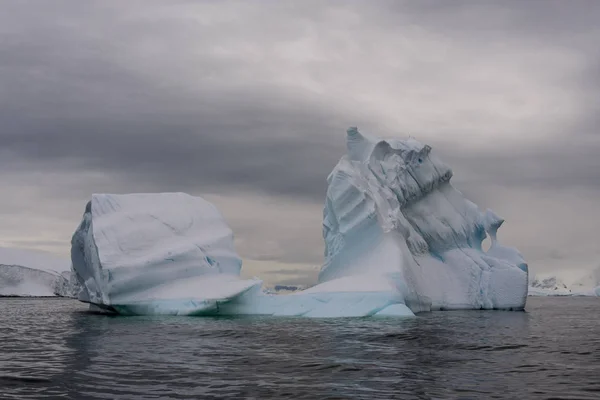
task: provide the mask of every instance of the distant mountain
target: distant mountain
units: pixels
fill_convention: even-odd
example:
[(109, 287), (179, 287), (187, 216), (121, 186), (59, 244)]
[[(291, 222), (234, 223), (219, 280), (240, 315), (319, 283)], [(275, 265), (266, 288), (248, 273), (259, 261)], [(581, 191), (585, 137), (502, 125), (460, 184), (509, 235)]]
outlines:
[(560, 277), (554, 276), (539, 277), (534, 275), (530, 278), (529, 287), (529, 296), (600, 296), (600, 267), (591, 271), (575, 281), (572, 280), (568, 283), (564, 282)]
[(70, 296), (72, 291), (69, 283), (70, 271), (70, 260), (58, 257), (52, 254), (33, 250), (6, 248), (0, 248), (0, 296)]
[(529, 284), (529, 296), (567, 296), (571, 295), (571, 291), (567, 285), (561, 280), (555, 276), (551, 276), (543, 279), (538, 278), (534, 278)]

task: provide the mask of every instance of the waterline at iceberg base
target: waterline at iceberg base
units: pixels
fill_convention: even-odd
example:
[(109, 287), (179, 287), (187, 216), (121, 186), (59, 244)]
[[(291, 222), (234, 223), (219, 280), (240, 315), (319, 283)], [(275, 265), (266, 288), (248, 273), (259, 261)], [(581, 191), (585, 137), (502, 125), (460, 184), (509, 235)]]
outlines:
[[(72, 264), (79, 287), (78, 298), (96, 307), (126, 315), (262, 315), (324, 317), (409, 316), (422, 311), (460, 309), (490, 309), (523, 310), (527, 296), (527, 265), (518, 250), (498, 244), (496, 233), (503, 220), (489, 210), (482, 212), (450, 184), (451, 170), (433, 155), (430, 147), (415, 140), (383, 140), (362, 135), (355, 127), (347, 131), (348, 154), (342, 158), (329, 176), (323, 223), (323, 234), (326, 247), (325, 261), (316, 286), (287, 295), (266, 294), (260, 279), (240, 279), (241, 260), (233, 248), (233, 235), (216, 207), (203, 199), (182, 193), (134, 194), (117, 195), (94, 194), (72, 239)], [(481, 244), (488, 234), (491, 238), (491, 248), (483, 252)]]

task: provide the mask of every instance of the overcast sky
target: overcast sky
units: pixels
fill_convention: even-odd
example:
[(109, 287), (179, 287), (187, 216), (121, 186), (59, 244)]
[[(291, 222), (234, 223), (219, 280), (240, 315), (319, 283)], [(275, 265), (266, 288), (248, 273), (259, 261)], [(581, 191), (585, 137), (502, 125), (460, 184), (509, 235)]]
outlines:
[(0, 246), (43, 249), (68, 256), (70, 238), (92, 193), (178, 191), (204, 196), (220, 208), (236, 235), (236, 247), (245, 260), (245, 275), (259, 274), (269, 282), (311, 282), (322, 259), (321, 218), (328, 174), (345, 151), (345, 129), (351, 125), (379, 137), (413, 137), (428, 144), (455, 170), (454, 185), (483, 208), (490, 207), (507, 220), (499, 234), (505, 243), (519, 247), (535, 272), (574, 271), (600, 266), (600, 210), (600, 0), (435, 1), (75, 1), (3, 1), (0, 10)]

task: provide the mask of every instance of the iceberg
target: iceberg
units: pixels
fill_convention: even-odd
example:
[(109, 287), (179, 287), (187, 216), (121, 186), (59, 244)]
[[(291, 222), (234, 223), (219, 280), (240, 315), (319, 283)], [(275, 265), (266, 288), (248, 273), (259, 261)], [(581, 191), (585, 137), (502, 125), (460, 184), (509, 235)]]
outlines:
[(21, 296), (34, 297), (69, 296), (69, 279), (64, 276), (68, 273), (70, 261), (44, 252), (30, 250), (7, 248), (0, 248), (0, 296)]
[[(356, 127), (347, 130), (348, 154), (340, 160), (328, 178), (328, 186), (323, 222), (323, 234), (325, 241), (325, 263), (320, 272), (319, 281), (326, 282), (363, 273), (392, 281), (397, 290), (397, 294), (412, 311), (455, 309), (492, 309), (523, 310), (527, 295), (528, 267), (522, 255), (515, 249), (501, 245), (497, 239), (497, 231), (504, 221), (489, 209), (483, 212), (451, 185), (452, 170), (434, 155), (431, 148), (411, 138), (407, 140), (391, 139), (385, 140), (361, 134)], [(482, 248), (482, 242), (488, 235), (491, 239), (491, 246), (486, 252)]]
[(321, 317), (374, 315), (385, 310), (386, 315), (414, 315), (404, 305), (389, 307), (397, 303), (395, 288), (387, 281), (359, 276), (329, 282), (287, 295), (269, 294), (262, 290), (263, 281), (256, 279), (244, 279), (240, 277), (241, 259), (234, 249), (232, 232), (215, 206), (201, 198), (182, 193), (160, 193), (156, 194), (94, 194), (86, 206), (81, 223), (73, 235), (71, 251), (73, 273), (79, 289), (77, 296), (79, 300), (90, 304), (92, 308), (127, 315), (264, 315)]
[[(497, 231), (504, 221), (490, 210), (482, 212), (449, 183), (453, 172), (430, 152), (432, 148), (413, 139), (403, 140), (370, 138), (351, 128), (347, 132), (348, 154), (343, 156), (329, 177), (323, 217), (323, 235), (325, 242), (325, 261), (315, 286), (284, 295), (265, 292), (261, 279), (241, 279), (241, 259), (234, 249), (232, 232), (215, 206), (203, 199), (182, 193), (134, 194), (95, 194), (87, 204), (81, 223), (73, 235), (71, 253), (73, 273), (78, 283), (78, 299), (101, 309), (122, 314), (217, 315), (263, 315), (315, 317), (410, 316), (422, 311), (450, 309), (492, 309), (523, 310), (527, 295), (528, 266), (519, 251), (498, 243)], [(488, 234), (491, 238), (491, 247), (485, 252), (481, 244)]]
[(77, 298), (100, 308), (125, 314), (161, 314), (194, 315), (215, 308), (218, 302), (227, 302), (262, 282), (258, 280), (243, 280), (239, 278), (241, 260), (233, 248), (233, 234), (216, 207), (203, 199), (182, 193), (160, 193), (156, 194), (94, 194), (87, 205), (81, 222), (72, 238), (71, 255), (73, 271), (79, 287)]

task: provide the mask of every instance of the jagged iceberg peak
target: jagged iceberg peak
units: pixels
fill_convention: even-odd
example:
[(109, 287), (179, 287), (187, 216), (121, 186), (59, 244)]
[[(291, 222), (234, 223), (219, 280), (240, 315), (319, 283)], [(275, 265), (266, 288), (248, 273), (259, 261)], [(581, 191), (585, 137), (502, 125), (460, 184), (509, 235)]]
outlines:
[[(400, 273), (398, 280), (409, 297), (430, 298), (434, 307), (438, 304), (440, 308), (523, 308), (527, 292), (527, 265), (518, 250), (499, 245), (495, 235), (504, 221), (489, 209), (484, 213), (450, 184), (453, 170), (436, 157), (431, 147), (413, 139), (382, 139), (365, 135), (354, 127), (347, 130), (348, 154), (342, 158), (329, 176), (323, 223), (326, 259), (319, 278), (321, 282), (368, 271), (377, 274)], [(456, 289), (432, 285), (440, 276), (462, 282)], [(492, 239), (491, 248), (485, 253), (480, 245), (488, 232)], [(503, 285), (513, 286), (507, 292)], [(514, 285), (504, 280), (513, 279)]]
[[(429, 250), (428, 245), (406, 220), (400, 209), (412, 204), (452, 177), (451, 169), (431, 154), (431, 147), (411, 138), (406, 140), (391, 139), (387, 140), (369, 137), (360, 133), (357, 128), (353, 127), (347, 130), (348, 155), (343, 157), (328, 178), (329, 185), (325, 210), (324, 233), (326, 245), (334, 244), (335, 240), (328, 240), (329, 232), (351, 235), (354, 230), (361, 234), (363, 224), (377, 217), (379, 223), (386, 232), (396, 229), (405, 229), (404, 234), (410, 238), (409, 245), (414, 252), (424, 252)], [(336, 249), (327, 247), (326, 254)]]
[(361, 163), (379, 180), (380, 184), (394, 190), (399, 202), (403, 204), (423, 195), (441, 182), (449, 181), (452, 176), (452, 170), (438, 159), (431, 155), (431, 147), (411, 138), (405, 140), (393, 139), (386, 140), (367, 136), (359, 132), (356, 127), (352, 127), (347, 130), (347, 140), (348, 156), (343, 158), (337, 168), (350, 167), (350, 169), (360, 167)]

